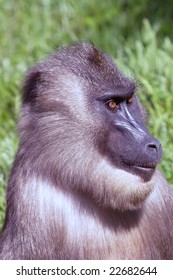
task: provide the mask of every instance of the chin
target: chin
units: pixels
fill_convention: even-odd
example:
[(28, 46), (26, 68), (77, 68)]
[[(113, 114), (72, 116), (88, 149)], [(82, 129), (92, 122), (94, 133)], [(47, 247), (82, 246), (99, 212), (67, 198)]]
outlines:
[(99, 179), (102, 186), (102, 194), (104, 194), (103, 199), (101, 202), (105, 206), (113, 208), (115, 210), (120, 210), (124, 211), (129, 210), (134, 210), (142, 207), (147, 199), (150, 195), (154, 188), (157, 183), (155, 182), (157, 181), (156, 170), (140, 170), (138, 169), (136, 173), (135, 170), (129, 171), (124, 169), (116, 168), (106, 162), (107, 163), (102, 164), (102, 168), (101, 166), (102, 172), (101, 176)]

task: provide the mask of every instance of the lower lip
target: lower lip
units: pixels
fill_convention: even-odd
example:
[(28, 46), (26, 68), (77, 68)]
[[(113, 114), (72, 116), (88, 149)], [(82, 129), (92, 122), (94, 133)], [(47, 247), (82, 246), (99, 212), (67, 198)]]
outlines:
[(127, 169), (132, 173), (141, 177), (145, 181), (149, 181), (154, 173), (154, 172), (156, 168), (156, 164), (149, 164), (145, 166), (135, 165), (124, 163), (124, 167), (126, 166)]
[(153, 167), (145, 167), (137, 166), (133, 166), (132, 169), (135, 174), (137, 174), (145, 180), (143, 181), (149, 181), (154, 173), (155, 169), (154, 165)]

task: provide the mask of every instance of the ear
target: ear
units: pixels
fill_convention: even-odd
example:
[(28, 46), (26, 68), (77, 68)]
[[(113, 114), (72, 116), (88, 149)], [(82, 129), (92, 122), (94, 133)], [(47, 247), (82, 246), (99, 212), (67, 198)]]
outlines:
[(42, 73), (39, 69), (34, 68), (34, 69), (29, 70), (25, 78), (22, 90), (22, 97), (23, 103), (31, 103), (35, 102), (35, 101), (37, 97), (38, 92), (39, 92), (38, 88), (41, 82), (42, 78), (41, 79)]

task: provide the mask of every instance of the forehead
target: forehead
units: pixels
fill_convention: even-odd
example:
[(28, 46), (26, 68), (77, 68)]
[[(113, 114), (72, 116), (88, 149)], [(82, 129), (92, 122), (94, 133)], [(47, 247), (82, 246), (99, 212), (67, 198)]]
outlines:
[(134, 80), (129, 78), (122, 73), (118, 68), (112, 59), (107, 55), (103, 53), (98, 50), (91, 44), (79, 44), (63, 50), (61, 52), (55, 53), (52, 59), (53, 62), (59, 64), (60, 68), (76, 76), (79, 80), (83, 80), (86, 85), (89, 84), (90, 88), (93, 88), (94, 92), (98, 94), (98, 95), (105, 91), (112, 92), (117, 91), (122, 93), (129, 91), (131, 92), (135, 90), (135, 84)]

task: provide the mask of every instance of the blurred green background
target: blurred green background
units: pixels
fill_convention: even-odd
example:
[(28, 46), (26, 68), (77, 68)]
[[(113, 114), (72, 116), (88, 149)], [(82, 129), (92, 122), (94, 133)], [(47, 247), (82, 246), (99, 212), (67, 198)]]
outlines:
[(20, 86), (26, 69), (42, 59), (57, 48), (78, 41), (92, 41), (97, 47), (113, 56), (120, 68), (128, 74), (133, 75), (140, 83), (139, 98), (147, 110), (150, 116), (149, 129), (161, 141), (164, 152), (163, 160), (159, 167), (165, 175), (169, 182), (173, 185), (173, 151), (172, 147), (173, 137), (173, 30), (173, 2), (168, 0), (163, 1), (155, 0), (130, 0), (105, 0), (82, 0), (78, 1), (72, 0), (10, 0), (0, 0), (0, 228), (3, 222), (5, 206), (5, 190), (8, 176), (14, 157), (18, 142), (18, 138), (15, 129), (19, 113), (20, 103)]

